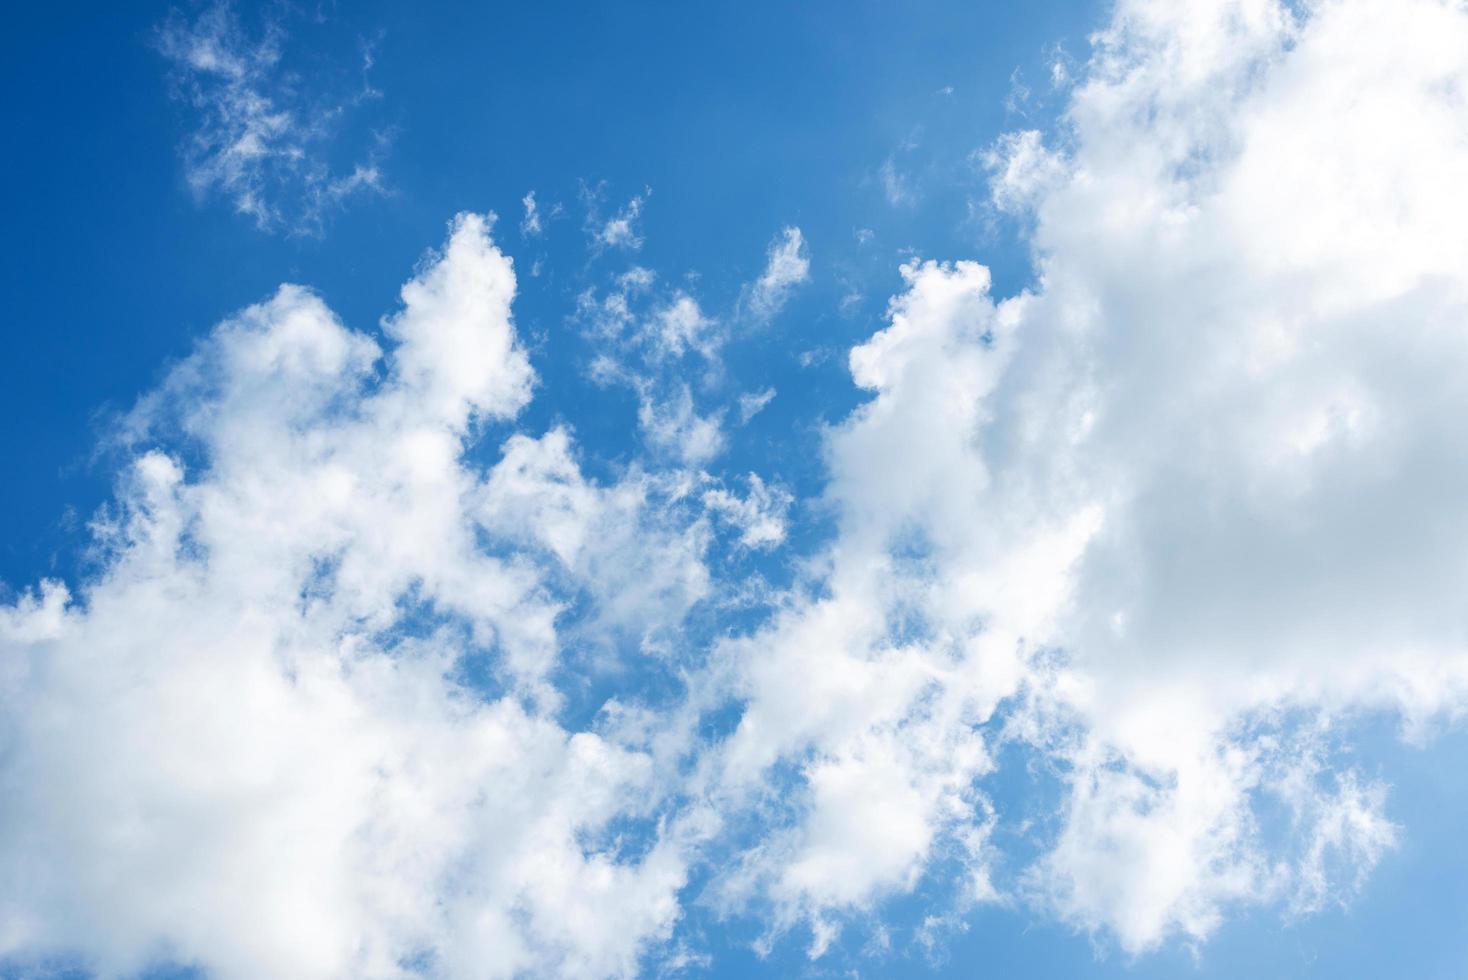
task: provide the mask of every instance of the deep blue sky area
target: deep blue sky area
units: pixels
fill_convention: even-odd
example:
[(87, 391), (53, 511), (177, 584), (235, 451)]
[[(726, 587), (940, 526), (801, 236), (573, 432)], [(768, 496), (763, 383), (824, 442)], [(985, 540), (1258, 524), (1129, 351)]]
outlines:
[[(540, 380), (521, 424), (536, 434), (562, 422), (576, 430), (589, 473), (614, 473), (637, 438), (633, 396), (589, 380), (590, 346), (573, 317), (578, 296), (636, 263), (691, 291), (709, 314), (728, 320), (782, 227), (799, 226), (811, 251), (811, 280), (774, 323), (738, 333), (723, 357), (727, 391), (777, 387), (780, 396), (747, 426), (730, 428), (725, 473), (764, 472), (813, 502), (791, 531), (796, 545), (823, 533), (821, 424), (840, 420), (860, 399), (845, 369), (846, 351), (878, 328), (908, 258), (975, 259), (992, 268), (997, 297), (1023, 290), (1034, 274), (1020, 228), (986, 209), (981, 152), (1007, 130), (1047, 126), (1059, 108), (1046, 67), (1059, 56), (1081, 60), (1109, 5), (1091, 0), (996, 2), (841, 0), (595, 4), (536, 2), (241, 7), (241, 26), (254, 37), (268, 20), (288, 26), (284, 57), (300, 74), (298, 84), (356, 97), (325, 152), (348, 170), (357, 149), (379, 141), (382, 188), (326, 213), (319, 234), (260, 229), (219, 194), (192, 194), (180, 153), (193, 122), (158, 48), (159, 25), (200, 8), (153, 3), (14, 6), (0, 35), (5, 151), (0, 157), (4, 358), (0, 358), (0, 451), (7, 463), (0, 495), (0, 599), (9, 600), (44, 577), (85, 578), (88, 518), (108, 499), (117, 461), (105, 448), (110, 425), (221, 319), (292, 281), (315, 288), (350, 327), (371, 332), (398, 307), (398, 290), (460, 210), (496, 212), (495, 237), (521, 276), (515, 316)], [(1392, 785), (1387, 814), (1402, 827), (1400, 844), (1380, 861), (1359, 897), (1292, 919), (1275, 906), (1238, 911), (1198, 948), (1176, 941), (1132, 959), (1104, 935), (1089, 936), (1021, 904), (978, 907), (930, 960), (910, 941), (926, 910), (921, 894), (881, 905), (893, 949), (847, 946), (814, 963), (804, 955), (810, 935), (798, 926), (763, 959), (751, 952), (759, 924), (719, 919), (690, 892), (685, 923), (713, 957), (707, 976), (1443, 978), (1468, 976), (1468, 850), (1460, 842), (1468, 792), (1461, 770), (1468, 739), (1458, 731), (1413, 748), (1384, 720), (1354, 750), (1353, 766)], [(604, 219), (643, 194), (640, 251), (597, 251), (588, 244), (588, 207)], [(1007, 821), (1054, 800), (1041, 780), (1009, 777), (990, 791), (1015, 803)], [(545, 216), (545, 234), (529, 239), (518, 230), (529, 190)], [(477, 452), (490, 462), (507, 429), (488, 429)], [(0, 979), (46, 975), (0, 964)], [(776, 581), (791, 570), (771, 559), (762, 570)], [(193, 976), (169, 966), (146, 977)]]
[[(125, 409), (219, 319), (289, 281), (312, 285), (351, 326), (366, 330), (395, 308), (398, 288), (456, 211), (493, 210), (501, 216), (497, 237), (521, 269), (520, 327), (556, 348), (536, 362), (562, 409), (575, 402), (580, 370), (557, 357), (575, 295), (590, 282), (580, 189), (606, 183), (606, 215), (649, 187), (640, 263), (667, 276), (697, 273), (700, 299), (716, 309), (761, 269), (766, 245), (782, 225), (797, 224), (812, 246), (816, 285), (785, 318), (814, 347), (842, 350), (874, 329), (905, 248), (931, 258), (980, 257), (995, 270), (997, 291), (1013, 290), (1029, 275), (1024, 254), (1000, 226), (966, 217), (982, 178), (969, 155), (1023, 119), (1004, 107), (1014, 72), (1043, 97), (1047, 50), (1058, 42), (1082, 52), (1097, 5), (1049, 0), (1021, 5), (940, 3), (347, 5), (322, 12), (268, 7), (292, 29), (285, 56), (343, 88), (357, 82), (363, 44), (372, 46), (371, 86), (382, 94), (345, 117), (341, 144), (387, 132), (383, 197), (329, 216), (321, 237), (264, 233), (218, 197), (197, 201), (186, 185), (178, 151), (187, 133), (188, 108), (170, 99), (166, 62), (156, 49), (156, 30), (174, 8), (160, 4), (18, 8), (3, 39), (9, 151), (1, 162), (7, 197), (3, 269), (9, 349), (0, 379), (10, 471), (0, 526), (0, 580), (15, 586), (51, 570), (66, 572), (83, 522), (107, 493), (109, 469), (92, 458), (108, 413)], [(527, 247), (516, 233), (523, 195), (534, 188), (542, 208), (564, 207), (542, 241)], [(915, 200), (894, 207), (886, 203), (879, 170), (890, 157), (907, 177)], [(864, 303), (837, 316), (842, 276), (861, 284)], [(823, 382), (838, 396), (848, 387), (837, 356)], [(732, 370), (764, 354), (756, 345), (731, 351)], [(246, 32), (261, 30), (263, 12), (246, 9), (240, 17)], [(544, 282), (529, 283), (524, 269), (543, 254)], [(854, 240), (860, 226), (876, 233), (865, 249)]]

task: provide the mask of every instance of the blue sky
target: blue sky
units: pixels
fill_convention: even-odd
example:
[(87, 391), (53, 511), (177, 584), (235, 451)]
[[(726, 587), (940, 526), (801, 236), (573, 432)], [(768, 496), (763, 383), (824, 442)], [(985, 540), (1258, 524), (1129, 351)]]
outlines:
[[(373, 45), (370, 84), (384, 95), (347, 116), (333, 150), (349, 161), (376, 129), (396, 133), (386, 153), (387, 195), (331, 215), (328, 233), (304, 238), (261, 233), (220, 200), (199, 206), (188, 193), (177, 151), (191, 123), (189, 111), (169, 100), (166, 66), (151, 38), (173, 7), (141, 6), (77, 16), (34, 8), (5, 42), (11, 82), (46, 94), (10, 110), (9, 124), (32, 152), (10, 158), (15, 233), (8, 237), (7, 288), (18, 300), (14, 323), (50, 323), (47, 330), (15, 330), (18, 347), (2, 386), (8, 411), (29, 417), (14, 446), (53, 482), (15, 488), (6, 512), (6, 579), (20, 582), (54, 558), (58, 498), (85, 515), (101, 500), (111, 477), (88, 467), (99, 407), (124, 408), (209, 325), (283, 280), (309, 282), (355, 324), (369, 326), (391, 306), (404, 272), (460, 209), (493, 210), (513, 229), (527, 190), (568, 210), (544, 246), (557, 282), (522, 297), (523, 322), (557, 330), (588, 275), (579, 188), (604, 182), (614, 205), (651, 186), (643, 263), (675, 275), (697, 270), (727, 295), (760, 261), (773, 230), (793, 222), (821, 240), (827, 268), (853, 262), (867, 292), (865, 316), (875, 315), (898, 280), (892, 261), (863, 260), (852, 235), (861, 226), (880, 232), (887, 256), (904, 246), (947, 255), (986, 249), (986, 260), (1013, 285), (1029, 275), (1022, 247), (962, 220), (967, 190), (979, 180), (966, 156), (1006, 126), (1005, 100), (1014, 70), (1042, 73), (1047, 44), (1081, 44), (1097, 13), (1087, 4), (1034, 4), (1022, 14), (937, 4), (917, 19), (883, 5), (587, 11), (579, 5), (407, 11), (388, 5), (331, 11), (325, 24), (302, 12), (240, 9), (241, 24), (257, 37), (266, 17), (287, 22), (296, 71), (324, 60), (333, 97), (359, 84), (363, 44)], [(834, 346), (870, 332), (833, 314), (840, 287), (829, 274), (806, 316), (791, 319)], [(911, 207), (885, 207), (878, 171), (893, 153), (913, 172), (929, 168), (922, 199)], [(88, 261), (58, 261), (81, 247)]]
[(1453, 977), (1468, 971), (1463, 711), (1468, 464), (1455, 431), (1468, 352), (1461, 173), (1468, 15), (1444, 0), (1038, 2), (586, 5), (135, 5), (83, 13), (28, 8), (5, 38), (8, 316), (0, 392), (9, 467), (0, 519), (0, 801), (0, 977), (778, 976)]

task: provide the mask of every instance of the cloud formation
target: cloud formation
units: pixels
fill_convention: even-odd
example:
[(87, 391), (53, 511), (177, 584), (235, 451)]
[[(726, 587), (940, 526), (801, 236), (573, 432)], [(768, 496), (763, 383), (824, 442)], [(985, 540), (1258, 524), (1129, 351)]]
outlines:
[(524, 213), (520, 226), (521, 235), (526, 238), (537, 237), (543, 233), (544, 227), (543, 218), (536, 199), (534, 189), (526, 193), (522, 200)]
[(789, 226), (777, 235), (768, 248), (766, 266), (760, 276), (746, 288), (745, 310), (756, 322), (767, 322), (783, 309), (795, 287), (809, 281), (810, 265), (809, 251), (799, 227)]
[(356, 196), (384, 191), (380, 160), (388, 144), (386, 130), (373, 133), (358, 158), (342, 166), (334, 149), (346, 112), (380, 96), (364, 79), (371, 63), (370, 50), (364, 54), (361, 87), (332, 99), (325, 91), (304, 92), (283, 58), (290, 37), (280, 22), (267, 21), (258, 37), (248, 35), (228, 2), (215, 2), (191, 21), (176, 12), (159, 27), (155, 40), (157, 50), (169, 61), (175, 97), (192, 110), (191, 129), (181, 148), (187, 183), (199, 200), (217, 194), (229, 200), (236, 212), (251, 219), (260, 230), (319, 235), (328, 216)]
[(640, 227), (641, 214), (651, 193), (650, 187), (629, 199), (627, 203), (609, 217), (603, 219), (600, 207), (605, 190), (604, 184), (591, 188), (582, 187), (582, 197), (586, 210), (585, 228), (593, 254), (599, 254), (609, 249), (618, 249), (634, 253), (641, 248), (644, 241)]
[[(99, 572), (74, 586), (47, 580), (0, 611), (0, 956), (74, 955), (111, 976), (166, 957), (221, 977), (629, 976), (687, 956), (690, 904), (758, 923), (761, 950), (798, 933), (812, 959), (921, 888), (924, 944), (983, 902), (1024, 903), (1135, 955), (1174, 940), (1199, 946), (1236, 910), (1265, 904), (1299, 915), (1351, 897), (1411, 824), (1391, 815), (1389, 786), (1352, 766), (1341, 748), (1365, 713), (1388, 712), (1415, 738), (1468, 709), (1461, 587), (1468, 574), (1468, 466), (1457, 424), (1468, 411), (1467, 193), (1468, 13), (1448, 0), (1121, 0), (1085, 64), (1066, 68), (1059, 124), (1009, 135), (980, 152), (991, 176), (988, 205), (1020, 218), (1035, 258), (1035, 286), (1002, 298), (978, 261), (908, 261), (881, 328), (847, 354), (860, 405), (821, 431), (825, 486), (810, 500), (757, 473), (718, 473), (725, 411), (697, 387), (727, 338), (696, 297), (637, 265), (578, 297), (577, 321), (601, 351), (591, 373), (634, 391), (641, 443), (611, 479), (589, 478), (569, 426), (531, 432), (516, 421), (541, 384), (512, 321), (515, 273), (479, 215), (460, 215), (376, 336), (347, 328), (310, 290), (291, 285), (224, 322), (127, 418), (117, 501), (94, 522)], [(735, 311), (769, 320), (810, 272), (803, 236), (787, 227)], [(604, 221), (587, 195), (592, 249), (640, 247), (641, 196)], [(993, 781), (1016, 755), (1054, 811), (1035, 823)], [(750, 565), (795, 542), (787, 588), (754, 581)], [(251, 70), (204, 46), (194, 70), (247, 79)], [(657, 682), (604, 695), (596, 683), (631, 664)], [(772, 388), (736, 399), (745, 423), (775, 395)], [(795, 534), (812, 511), (830, 519), (829, 534)]]
[[(1455, 584), (1465, 575), (1464, 455), (1452, 424), (1463, 413), (1465, 290), (1462, 240), (1449, 232), (1468, 204), (1453, 173), (1467, 162), (1453, 120), (1462, 118), (1468, 15), (1451, 3), (1330, 2), (1299, 12), (1278, 3), (1213, 0), (1185, 5), (1129, 0), (1104, 32), (1048, 150), (1036, 133), (1005, 138), (994, 150), (995, 201), (1031, 218), (1039, 286), (996, 303), (982, 266), (912, 262), (886, 328), (850, 353), (852, 378), (874, 396), (830, 436), (831, 498), (841, 523), (819, 588), (723, 654), (744, 718), (718, 754), (716, 791), (741, 800), (782, 767), (799, 766), (797, 802), (749, 851), (727, 894), (736, 906), (765, 898), (779, 928), (804, 920), (818, 952), (843, 914), (868, 910), (947, 864), (977, 901), (1004, 875), (1010, 892), (1138, 953), (1176, 935), (1201, 942), (1233, 907), (1270, 901), (1305, 909), (1348, 895), (1400, 832), (1384, 813), (1385, 791), (1331, 754), (1332, 727), (1367, 709), (1396, 711), (1410, 727), (1462, 712), (1467, 672)], [(1061, 789), (1060, 827), (1037, 862), (1015, 869), (986, 839), (995, 802), (982, 789), (998, 746), (1017, 742), (1051, 760)], [(1265, 836), (1258, 813), (1265, 800), (1292, 815), (1285, 841)]]
[[(637, 481), (602, 487), (582, 478), (563, 431), (509, 440), (497, 465), (482, 473), (463, 457), (477, 428), (518, 414), (535, 379), (509, 317), (515, 277), (477, 215), (457, 219), (447, 244), (403, 290), (403, 309), (384, 324), (390, 349), (342, 325), (316, 295), (292, 285), (222, 324), (130, 419), (137, 452), (96, 531), (106, 570), (75, 592), (49, 581), (0, 614), (0, 739), (7, 804), (0, 828), (0, 954), (78, 954), (106, 975), (130, 974), (160, 956), (197, 964), (220, 977), (399, 977), (412, 961), (448, 975), (628, 975), (647, 941), (669, 934), (686, 870), (678, 849), (656, 831), (661, 797), (648, 752), (606, 715), (601, 731), (566, 731), (556, 720), (557, 613), (569, 596), (588, 591), (599, 614), (640, 629), (698, 596), (702, 576), (696, 533), (643, 519), (646, 494)], [(490, 660), (488, 686), (463, 679), (476, 658)], [(645, 821), (650, 842), (636, 849), (617, 842)], [(180, 452), (152, 448), (171, 434)]]

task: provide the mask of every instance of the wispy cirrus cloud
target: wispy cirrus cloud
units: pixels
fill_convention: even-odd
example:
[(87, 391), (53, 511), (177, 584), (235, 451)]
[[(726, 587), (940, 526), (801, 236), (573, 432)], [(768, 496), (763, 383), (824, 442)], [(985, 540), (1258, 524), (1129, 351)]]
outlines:
[(767, 322), (781, 311), (797, 287), (807, 282), (810, 277), (810, 260), (809, 249), (800, 228), (788, 225), (773, 239), (768, 247), (766, 265), (759, 277), (745, 287), (742, 302), (742, 311), (757, 322)]
[(610, 248), (636, 253), (642, 246), (644, 241), (641, 229), (642, 213), (651, 194), (650, 187), (632, 196), (628, 201), (609, 216), (604, 215), (602, 208), (607, 186), (603, 182), (594, 186), (582, 185), (581, 196), (585, 212), (584, 227), (592, 254), (599, 255)]
[(154, 46), (167, 59), (174, 98), (185, 107), (188, 130), (181, 145), (186, 181), (199, 201), (218, 195), (262, 230), (319, 236), (329, 216), (356, 198), (385, 191), (381, 161), (390, 144), (390, 130), (384, 126), (355, 137), (353, 149), (343, 149), (346, 126), (353, 112), (381, 98), (366, 78), (372, 66), (372, 45), (359, 42), (359, 78), (339, 64), (326, 72), (304, 72), (292, 57), (291, 35), (284, 22), (269, 17), (251, 34), (229, 2), (216, 2), (191, 19), (176, 10), (155, 30)]

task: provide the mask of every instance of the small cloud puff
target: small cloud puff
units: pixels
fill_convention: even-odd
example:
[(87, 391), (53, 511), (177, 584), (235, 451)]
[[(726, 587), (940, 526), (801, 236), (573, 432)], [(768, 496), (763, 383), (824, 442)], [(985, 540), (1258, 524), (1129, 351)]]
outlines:
[(608, 218), (602, 218), (599, 205), (604, 194), (604, 184), (591, 188), (582, 187), (582, 197), (586, 207), (586, 228), (593, 254), (599, 254), (607, 249), (618, 248), (632, 253), (641, 249), (644, 239), (638, 224), (647, 200), (651, 195), (651, 189), (646, 187), (641, 194), (635, 195), (621, 208)]
[(743, 299), (743, 311), (756, 322), (768, 322), (782, 310), (796, 287), (808, 281), (810, 277), (810, 264), (809, 251), (799, 227), (789, 226), (773, 239), (768, 249), (766, 266), (759, 278), (745, 287)]

